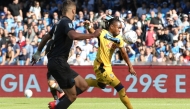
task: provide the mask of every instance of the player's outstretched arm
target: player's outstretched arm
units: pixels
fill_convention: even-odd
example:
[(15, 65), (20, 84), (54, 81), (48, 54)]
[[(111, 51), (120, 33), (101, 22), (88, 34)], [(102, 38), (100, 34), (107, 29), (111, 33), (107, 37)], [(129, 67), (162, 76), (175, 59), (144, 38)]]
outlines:
[(41, 52), (45, 45), (46, 45), (47, 41), (51, 39), (52, 38), (50, 34), (49, 33), (45, 35), (44, 35), (41, 42), (40, 43), (38, 47), (38, 51), (40, 51)]
[(91, 28), (88, 28), (88, 32), (90, 33), (94, 33), (95, 31), (93, 27), (89, 27)]
[(32, 61), (31, 62), (33, 66), (40, 58), (41, 52), (43, 48), (46, 44), (48, 40), (52, 38), (50, 34), (49, 33), (45, 35), (44, 35), (41, 42), (40, 43), (38, 47), (38, 49), (36, 53), (32, 56)]
[(88, 39), (92, 38), (99, 37), (101, 32), (101, 29), (97, 29), (96, 31), (95, 29), (95, 32), (91, 34), (86, 34), (78, 33), (74, 30), (70, 30), (68, 33), (68, 35), (71, 39), (76, 40), (81, 40)]
[(129, 71), (131, 74), (136, 76), (136, 74), (135, 70), (134, 70), (132, 65), (130, 61), (128, 56), (124, 47), (121, 47), (119, 48), (122, 56), (125, 61), (128, 65), (129, 69)]
[(88, 31), (90, 33), (94, 33), (95, 31), (95, 30), (92, 26), (90, 22), (90, 21), (87, 20), (83, 22), (85, 27)]

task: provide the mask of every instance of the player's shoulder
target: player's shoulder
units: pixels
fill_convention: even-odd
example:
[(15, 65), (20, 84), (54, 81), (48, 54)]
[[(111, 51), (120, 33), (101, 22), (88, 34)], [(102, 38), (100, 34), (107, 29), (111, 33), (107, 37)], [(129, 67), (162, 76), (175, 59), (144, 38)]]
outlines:
[(65, 20), (66, 20), (73, 21), (66, 16), (64, 16), (60, 19)]
[(72, 20), (65, 16), (58, 21), (58, 22), (65, 23), (65, 24), (68, 23), (72, 23)]
[(124, 41), (121, 34), (118, 35), (114, 38), (117, 38), (119, 41), (121, 46), (123, 47), (124, 43)]
[(72, 20), (67, 17), (64, 17), (58, 21), (57, 24), (61, 23), (59, 24), (63, 25), (67, 27), (68, 25), (69, 28), (73, 28), (73, 25)]
[(122, 39), (122, 35), (120, 34), (115, 37), (121, 39)]
[(105, 33), (105, 34), (109, 32), (105, 29), (102, 29), (101, 33)]
[(104, 29), (102, 29), (101, 34), (101, 35), (105, 36), (106, 35), (112, 36), (108, 30)]

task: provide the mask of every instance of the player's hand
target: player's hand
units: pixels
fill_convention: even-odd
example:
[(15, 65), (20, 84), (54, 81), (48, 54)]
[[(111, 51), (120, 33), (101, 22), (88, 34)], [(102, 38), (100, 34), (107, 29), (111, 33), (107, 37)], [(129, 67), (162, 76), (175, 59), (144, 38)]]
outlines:
[(94, 33), (93, 32), (94, 36), (95, 37), (99, 37), (101, 33), (102, 29), (96, 29)]
[(130, 74), (136, 76), (137, 75), (134, 69), (132, 67), (130, 68), (129, 69)]
[(87, 20), (83, 22), (85, 28), (88, 29), (90, 27), (88, 26), (92, 26), (91, 25), (90, 21)]
[(40, 59), (41, 55), (40, 57), (41, 53), (42, 52), (37, 51), (34, 55), (33, 53), (31, 64), (32, 62), (32, 67), (35, 63), (36, 65), (36, 62)]
[(85, 26), (86, 25), (90, 25), (90, 21), (87, 20), (83, 22)]

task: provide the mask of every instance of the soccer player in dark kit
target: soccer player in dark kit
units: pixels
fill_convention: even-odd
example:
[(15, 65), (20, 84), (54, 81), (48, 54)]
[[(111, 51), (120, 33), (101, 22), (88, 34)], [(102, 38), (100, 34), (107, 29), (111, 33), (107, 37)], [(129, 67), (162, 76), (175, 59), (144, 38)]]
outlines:
[(62, 15), (63, 13), (63, 18), (59, 21), (57, 23), (48, 34), (45, 35), (39, 45), (38, 50), (33, 56), (32, 64), (33, 62), (33, 65), (37, 61), (39, 60), (41, 52), (47, 41), (51, 39), (50, 52), (47, 54), (48, 58), (48, 64), (47, 66), (50, 73), (55, 79), (58, 83), (60, 87), (64, 92), (66, 94), (59, 99), (59, 103), (54, 107), (50, 107), (50, 109), (66, 109), (76, 100), (77, 96), (78, 95), (84, 92), (88, 87), (88, 85), (84, 79), (78, 74), (73, 70), (72, 70), (67, 62), (68, 56), (74, 39), (75, 40), (80, 40), (87, 39), (100, 36), (101, 29), (97, 29), (94, 33), (90, 34), (85, 34), (77, 33), (73, 28), (72, 19), (73, 21), (76, 13), (76, 3), (70, 0), (66, 0), (63, 4)]
[[(50, 89), (50, 91), (54, 99), (54, 101), (50, 102), (48, 105), (49, 108), (51, 109), (51, 107), (56, 107), (51, 105), (55, 105), (58, 104), (59, 100), (59, 97), (61, 97), (65, 94), (61, 88), (59, 86), (55, 79), (50, 73), (48, 70), (47, 75), (48, 85)], [(49, 53), (51, 44), (52, 41), (48, 41), (50, 42), (47, 42), (47, 46), (45, 51), (45, 55), (47, 55)], [(59, 96), (58, 97), (57, 92), (59, 92)]]

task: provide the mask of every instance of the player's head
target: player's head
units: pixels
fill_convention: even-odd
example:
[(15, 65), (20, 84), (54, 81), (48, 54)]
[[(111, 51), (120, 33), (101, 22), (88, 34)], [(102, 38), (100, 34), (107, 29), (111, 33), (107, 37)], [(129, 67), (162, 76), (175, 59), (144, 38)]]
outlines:
[(110, 20), (106, 21), (106, 29), (110, 30), (108, 31), (110, 32), (114, 35), (112, 36), (116, 36), (119, 35), (122, 27), (121, 20), (120, 22), (119, 17), (116, 17), (112, 18)]
[(76, 6), (75, 2), (74, 2), (71, 0), (65, 0), (67, 1), (63, 2), (62, 14), (65, 16), (69, 17), (70, 18), (72, 19), (70, 20), (74, 20), (74, 19), (76, 12)]

